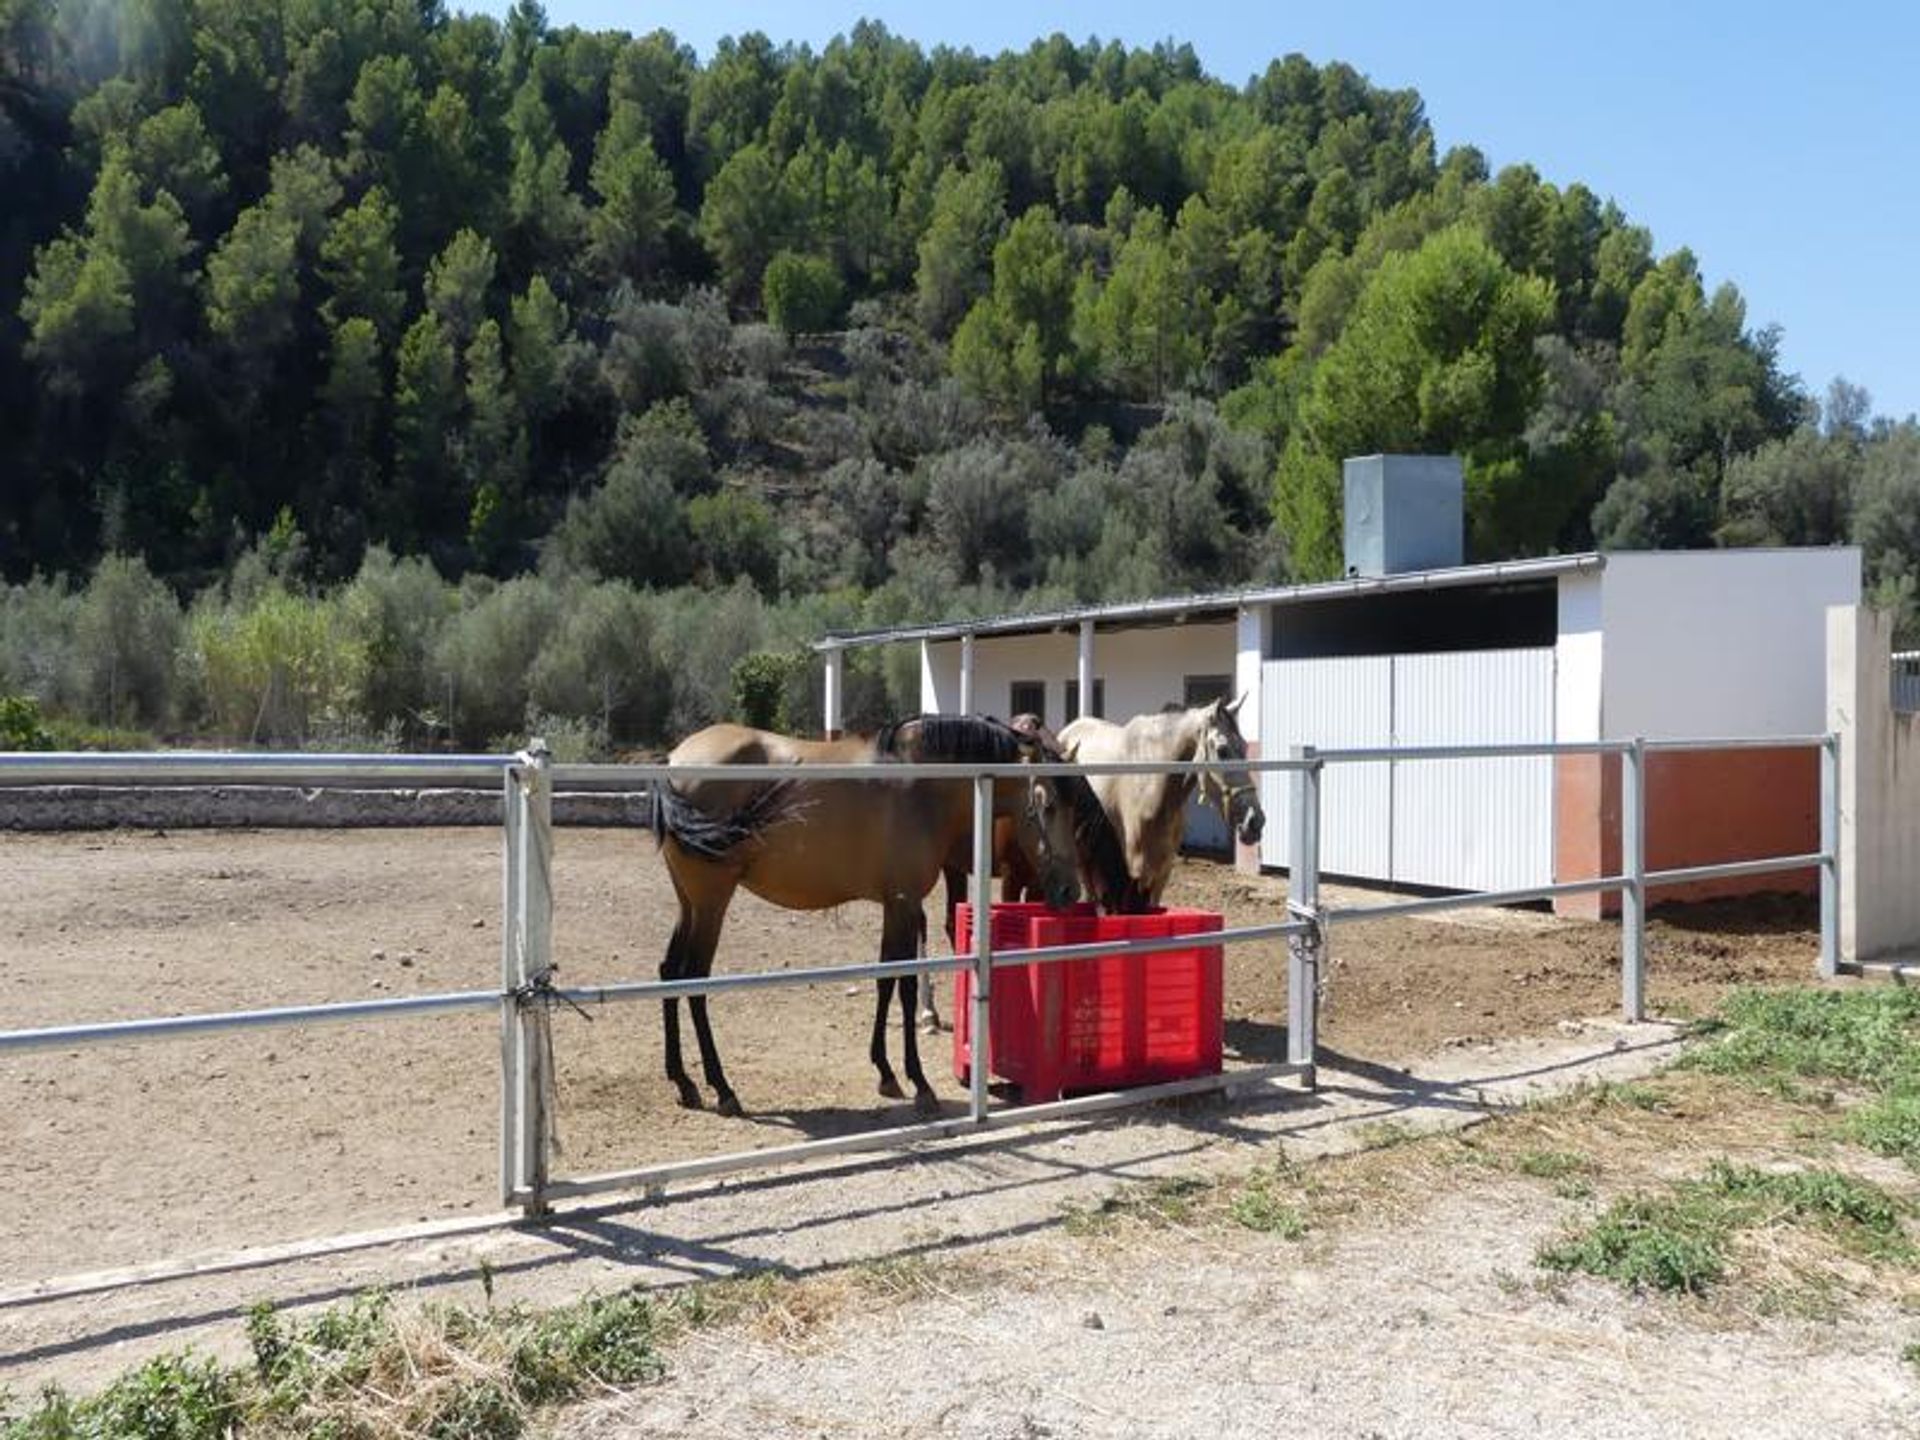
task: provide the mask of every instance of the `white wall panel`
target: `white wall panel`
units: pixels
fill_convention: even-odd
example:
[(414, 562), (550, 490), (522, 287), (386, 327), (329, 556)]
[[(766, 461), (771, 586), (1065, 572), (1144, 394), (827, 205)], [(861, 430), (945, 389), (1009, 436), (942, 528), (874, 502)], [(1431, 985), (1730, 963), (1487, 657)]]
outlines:
[(1826, 726), (1826, 607), (1859, 603), (1862, 559), (1856, 547), (1827, 549), (1727, 550), (1704, 552), (1610, 553), (1601, 581), (1604, 641), (1603, 736), (1609, 738), (1755, 737), (1817, 733)]
[[(1395, 762), (1392, 778), (1392, 880), (1397, 883), (1471, 890), (1498, 890), (1548, 884), (1553, 880), (1553, 760), (1549, 757)], [(1406, 746), (1551, 742), (1554, 738), (1555, 656), (1551, 648), (1401, 656), (1394, 659), (1394, 744)]]
[[(1312, 744), (1322, 748), (1386, 745), (1392, 741), (1392, 658), (1380, 656), (1267, 661), (1262, 671), (1262, 758), (1285, 758), (1293, 744)], [(1331, 766), (1323, 772), (1320, 869), (1329, 874), (1386, 878), (1390, 864), (1391, 794), (1389, 766), (1385, 763)], [(1262, 801), (1267, 820), (1261, 846), (1262, 864), (1284, 866), (1290, 862), (1291, 832), (1289, 796), (1290, 776), (1283, 772), (1262, 775)]]

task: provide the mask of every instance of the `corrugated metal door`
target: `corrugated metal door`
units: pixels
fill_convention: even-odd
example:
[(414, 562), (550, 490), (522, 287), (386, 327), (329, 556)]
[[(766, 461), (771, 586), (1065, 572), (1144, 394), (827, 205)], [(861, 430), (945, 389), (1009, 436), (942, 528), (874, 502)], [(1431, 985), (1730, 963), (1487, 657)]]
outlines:
[[(1283, 758), (1293, 744), (1312, 744), (1324, 748), (1391, 744), (1393, 676), (1391, 656), (1269, 660), (1262, 665), (1262, 757)], [(1324, 773), (1322, 797), (1321, 868), (1332, 874), (1386, 878), (1391, 860), (1391, 781), (1387, 763), (1331, 766)], [(1267, 819), (1261, 842), (1262, 864), (1277, 866), (1289, 865), (1291, 834), (1288, 773), (1263, 774), (1261, 798)]]
[[(1553, 762), (1550, 756), (1396, 762), (1393, 768), (1391, 879), (1397, 883), (1470, 890), (1501, 890), (1553, 883)], [(1550, 742), (1554, 737), (1554, 651), (1545, 648), (1402, 656), (1394, 658), (1393, 692), (1394, 743), (1399, 746), (1491, 744)]]

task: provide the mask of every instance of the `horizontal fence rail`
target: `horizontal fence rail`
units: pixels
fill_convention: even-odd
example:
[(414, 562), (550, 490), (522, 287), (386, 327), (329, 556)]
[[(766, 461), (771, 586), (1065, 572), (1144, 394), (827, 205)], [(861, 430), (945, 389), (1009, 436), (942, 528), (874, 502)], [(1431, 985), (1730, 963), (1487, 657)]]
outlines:
[(1371, 763), (1386, 761), (1438, 761), (1467, 759), (1548, 757), (1560, 755), (1601, 755), (1626, 753), (1633, 744), (1628, 741), (1518, 742), (1510, 744), (1344, 747), (1314, 750), (1315, 758), (1324, 764)]
[(0, 1052), (172, 1039), (191, 1035), (306, 1024), (348, 1022), (497, 1007), (502, 997), (498, 991), (482, 990), (299, 1006), (0, 1031)]
[[(1613, 891), (1622, 897), (1622, 1010), (1631, 1021), (1644, 1016), (1646, 900), (1654, 889), (1693, 882), (1819, 868), (1821, 897), (1821, 975), (1833, 975), (1837, 963), (1838, 739), (1830, 735), (1317, 749), (1297, 745), (1289, 755), (1228, 762), (1166, 762), (774, 765), (556, 764), (538, 742), (518, 755), (39, 754), (0, 755), (0, 789), (55, 783), (161, 785), (286, 784), (400, 789), (436, 785), (501, 786), (505, 797), (500, 988), (369, 1000), (0, 1031), (0, 1053), (160, 1040), (253, 1028), (346, 1022), (489, 1009), (501, 1015), (501, 1197), (527, 1215), (545, 1214), (551, 1199), (642, 1187), (1049, 1121), (1211, 1090), (1239, 1090), (1279, 1080), (1314, 1083), (1321, 955), (1328, 926)], [(1287, 774), (1293, 846), (1285, 919), (1176, 936), (1042, 948), (992, 949), (989, 925), (977, 924), (971, 952), (858, 964), (568, 987), (553, 982), (551, 801), (555, 791), (627, 791), (665, 781), (708, 779), (866, 783), (937, 779), (974, 785), (972, 894), (991, 895), (992, 782), (1024, 776), (1202, 775)], [(974, 1010), (971, 1087), (965, 1116), (598, 1175), (551, 1177), (552, 1007), (715, 996), (728, 992), (953, 973), (971, 971)], [(1619, 755), (1623, 769), (1620, 873), (1512, 890), (1433, 895), (1329, 907), (1320, 894), (1323, 774), (1328, 766), (1561, 755)], [(990, 996), (994, 973), (1010, 967), (1278, 940), (1288, 942), (1288, 1059), (1191, 1080), (1018, 1107), (991, 1109), (987, 1083), (992, 1068)], [(1646, 756), (1671, 751), (1796, 747), (1821, 748), (1821, 849), (1810, 853), (1660, 869), (1646, 866)]]
[(514, 757), (478, 755), (301, 755), (256, 753), (176, 752), (104, 753), (82, 752), (26, 752), (0, 755), (0, 789), (60, 784), (171, 785), (348, 785), (398, 789), (449, 785), (497, 787)]

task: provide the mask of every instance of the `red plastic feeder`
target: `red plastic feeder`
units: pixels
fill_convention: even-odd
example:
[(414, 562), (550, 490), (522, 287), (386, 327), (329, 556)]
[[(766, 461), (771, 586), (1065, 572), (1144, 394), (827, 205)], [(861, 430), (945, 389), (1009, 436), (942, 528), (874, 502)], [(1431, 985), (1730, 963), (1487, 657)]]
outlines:
[[(1218, 944), (1139, 955), (1106, 955), (1087, 959), (995, 969), (989, 994), (990, 1058), (993, 1075), (1019, 1085), (1025, 1103), (1055, 1100), (1066, 1092), (1158, 1083), (1220, 1073), (1223, 1053), (1223, 950)], [(1086, 904), (1060, 909), (1023, 901), (990, 906), (991, 941), (996, 951), (1204, 934), (1224, 928), (1220, 913), (1170, 908), (1143, 915), (1100, 915)], [(955, 972), (954, 1069), (963, 1084), (969, 1079), (972, 1054), (971, 973)], [(956, 947), (963, 954), (972, 948), (972, 906), (962, 903), (957, 912)]]

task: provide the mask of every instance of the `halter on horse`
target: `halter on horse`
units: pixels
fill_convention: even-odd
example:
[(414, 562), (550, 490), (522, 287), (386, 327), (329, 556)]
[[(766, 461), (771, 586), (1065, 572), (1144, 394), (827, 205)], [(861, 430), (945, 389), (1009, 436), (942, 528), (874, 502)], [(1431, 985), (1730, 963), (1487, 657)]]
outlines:
[(1172, 706), (1157, 714), (1135, 716), (1123, 726), (1085, 716), (1062, 729), (1060, 742), (1074, 760), (1085, 762), (1136, 760), (1198, 761), (1209, 767), (1197, 777), (1166, 775), (1097, 776), (1091, 782), (1126, 849), (1128, 871), (1153, 904), (1158, 904), (1168, 884), (1183, 832), (1185, 804), (1197, 788), (1203, 801), (1218, 808), (1242, 844), (1257, 844), (1265, 825), (1256, 785), (1245, 771), (1231, 770), (1232, 762), (1246, 760), (1248, 751), (1236, 721), (1244, 697), (1229, 704), (1222, 700), (1187, 708)]

